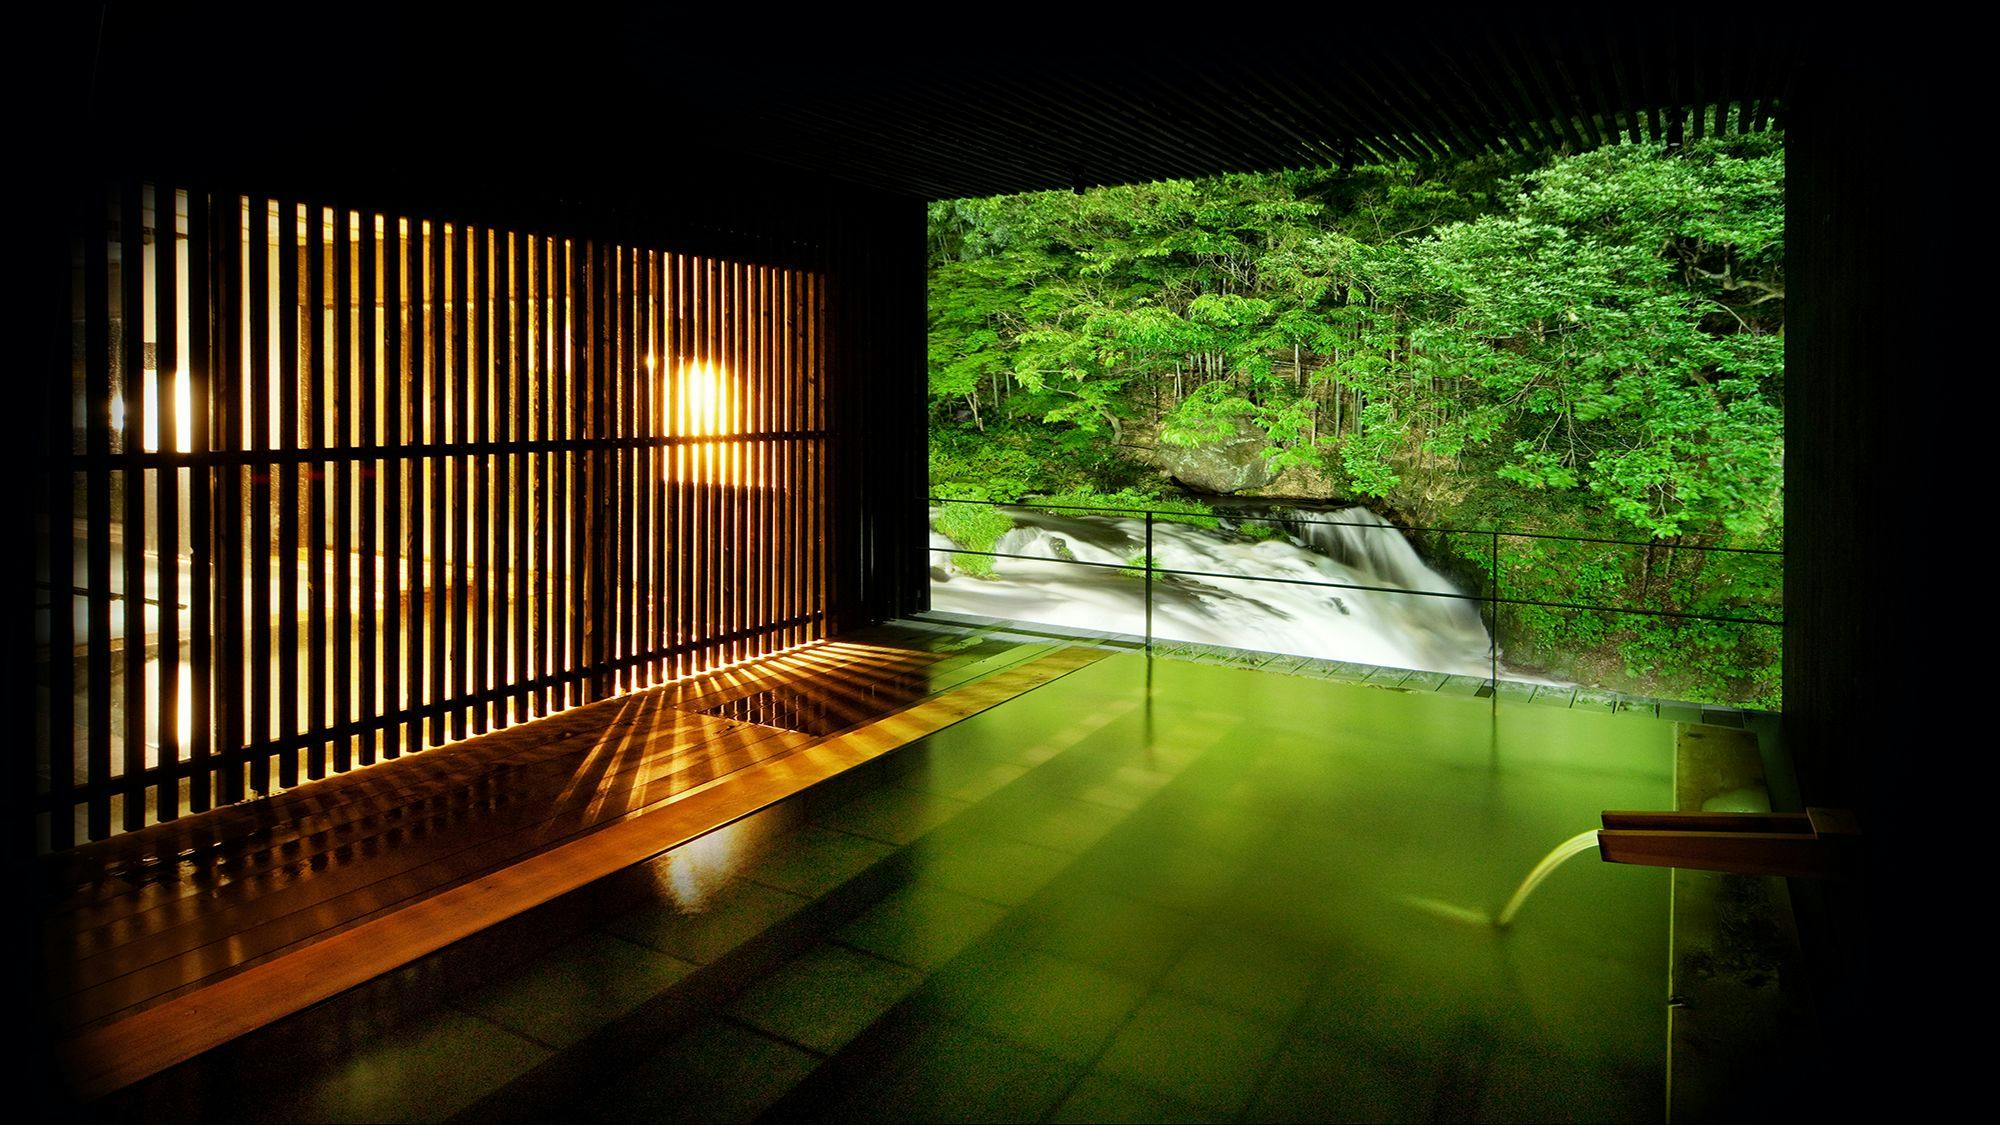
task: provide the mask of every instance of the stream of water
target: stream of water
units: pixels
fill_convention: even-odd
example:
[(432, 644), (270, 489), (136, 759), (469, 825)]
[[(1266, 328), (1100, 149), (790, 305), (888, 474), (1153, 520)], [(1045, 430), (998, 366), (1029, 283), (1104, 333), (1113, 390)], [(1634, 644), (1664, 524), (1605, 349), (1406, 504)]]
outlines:
[[(1155, 576), (1152, 631), (1159, 638), (1486, 678), (1490, 665), (1489, 637), (1478, 601), (1428, 595), (1464, 593), (1423, 561), (1402, 531), (1367, 508), (1353, 507), (1331, 512), (1302, 514), (1284, 525), (1286, 536), (1258, 541), (1230, 531), (1155, 522), (1153, 558), (1156, 568), (1204, 572), (1228, 577)], [(1116, 564), (1136, 564), (1145, 553), (1143, 517), (1050, 513), (1010, 508), (1016, 526), (996, 544), (996, 552), (1030, 556), (1034, 561), (997, 557), (991, 579), (967, 574), (943, 551), (933, 551), (932, 605), (937, 610), (1132, 634), (1145, 631), (1144, 583), (1138, 572), (1072, 565), (1060, 560)], [(1361, 590), (1239, 580), (1237, 576), (1330, 582), (1384, 589)], [(953, 542), (933, 529), (931, 547), (950, 549)]]

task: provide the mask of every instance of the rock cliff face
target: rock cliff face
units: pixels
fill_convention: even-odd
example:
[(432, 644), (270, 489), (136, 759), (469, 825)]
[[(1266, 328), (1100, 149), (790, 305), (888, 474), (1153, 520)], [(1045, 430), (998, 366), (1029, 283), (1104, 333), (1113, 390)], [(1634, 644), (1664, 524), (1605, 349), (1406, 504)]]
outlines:
[(1158, 468), (1186, 487), (1201, 492), (1220, 494), (1233, 494), (1266, 486), (1274, 479), (1262, 454), (1270, 441), (1262, 431), (1247, 421), (1238, 420), (1235, 435), (1223, 440), (1187, 447), (1161, 442), (1152, 449), (1151, 459)]

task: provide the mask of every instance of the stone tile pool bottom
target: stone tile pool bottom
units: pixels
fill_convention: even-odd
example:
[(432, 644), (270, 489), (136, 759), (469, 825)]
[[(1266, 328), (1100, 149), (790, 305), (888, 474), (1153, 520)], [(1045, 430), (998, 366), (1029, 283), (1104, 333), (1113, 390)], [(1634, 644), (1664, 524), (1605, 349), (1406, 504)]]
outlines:
[[(1576, 859), (1550, 879), (1507, 934), (1415, 905), (1422, 898), (1490, 914), (1540, 855), (1611, 808), (1670, 807), (1673, 725), (1649, 717), (1503, 705), (1495, 722), (1486, 702), (1124, 656), (1112, 657), (905, 748), (817, 793), (777, 833), (748, 822), (682, 848), (663, 865), (658, 898), (254, 1101), (256, 1116), (322, 1119), (440, 1119), (546, 1115), (613, 1120), (1660, 1120), (1664, 1111), (1668, 873)], [(668, 1034), (647, 1038), (675, 990), (791, 920), (818, 917), (777, 956), (696, 1000)]]

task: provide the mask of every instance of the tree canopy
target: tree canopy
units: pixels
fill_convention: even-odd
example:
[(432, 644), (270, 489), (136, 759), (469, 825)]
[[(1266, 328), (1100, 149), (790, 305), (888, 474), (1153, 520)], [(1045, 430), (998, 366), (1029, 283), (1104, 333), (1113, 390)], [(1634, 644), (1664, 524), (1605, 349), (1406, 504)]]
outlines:
[[(1777, 546), (1782, 536), (1783, 136), (1766, 131), (1668, 146), (1620, 145), (1543, 158), (1327, 168), (933, 204), (930, 339), (934, 487), (1000, 496), (1067, 491), (1173, 491), (1160, 472), (1161, 451), (1259, 434), (1274, 494), (1368, 501), (1420, 523), (1562, 531), (1679, 545)], [(1710, 576), (1669, 596), (1649, 563), (1619, 566), (1622, 596), (1721, 606), (1773, 596), (1775, 577), (1745, 580), (1741, 568), (1681, 566)]]

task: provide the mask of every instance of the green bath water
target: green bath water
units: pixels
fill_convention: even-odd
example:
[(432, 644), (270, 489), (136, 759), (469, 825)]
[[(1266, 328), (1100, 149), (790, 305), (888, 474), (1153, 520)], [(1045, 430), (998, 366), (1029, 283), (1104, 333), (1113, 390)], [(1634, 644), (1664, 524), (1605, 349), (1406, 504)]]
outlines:
[(1117, 655), (897, 751), (783, 811), (712, 834), (659, 863), (656, 899), (365, 1045), (251, 1111), (320, 1118), (561, 1115), (619, 1120), (1660, 1120), (1664, 1111), (1668, 873), (1576, 857), (1552, 873), (1505, 931), (1488, 924), (1539, 858), (1609, 809), (1671, 807), (1672, 724), (1629, 716), (1489, 702)]

